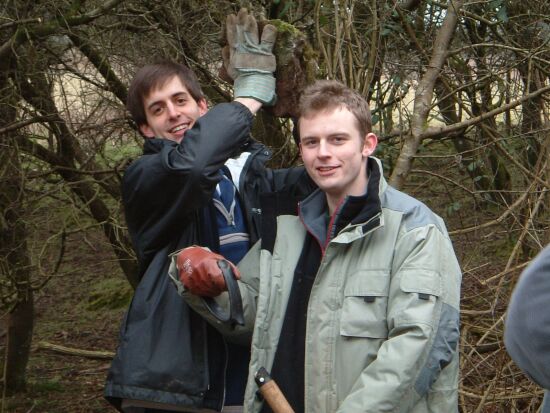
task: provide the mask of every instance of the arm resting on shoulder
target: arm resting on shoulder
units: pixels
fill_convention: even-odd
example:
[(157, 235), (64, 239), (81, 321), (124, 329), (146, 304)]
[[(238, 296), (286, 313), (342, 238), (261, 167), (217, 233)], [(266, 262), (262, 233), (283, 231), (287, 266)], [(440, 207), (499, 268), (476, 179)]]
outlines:
[[(224, 323), (215, 318), (205, 305), (201, 298), (186, 291), (183, 292), (182, 296), (189, 306), (198, 313), (210, 324), (222, 334), (233, 341), (244, 343), (250, 343), (256, 315), (256, 307), (259, 285), (259, 266), (261, 242), (259, 240), (251, 249), (240, 262), (238, 267), (241, 274), (241, 278), (238, 282), (243, 305), (245, 324), (244, 326), (233, 326), (228, 323)], [(215, 299), (226, 311), (229, 307), (227, 293), (222, 293)], [(174, 271), (171, 267), (170, 271)]]

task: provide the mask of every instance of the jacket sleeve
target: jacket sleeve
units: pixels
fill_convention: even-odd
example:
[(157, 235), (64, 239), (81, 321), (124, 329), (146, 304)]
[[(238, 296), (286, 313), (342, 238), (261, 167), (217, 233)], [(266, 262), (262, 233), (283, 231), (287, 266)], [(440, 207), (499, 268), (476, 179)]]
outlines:
[[(205, 319), (210, 324), (222, 334), (237, 343), (246, 344), (250, 343), (256, 315), (256, 307), (259, 288), (259, 276), (261, 245), (260, 241), (253, 246), (241, 261), (238, 266), (241, 274), (241, 280), (238, 281), (243, 305), (244, 316), (245, 322), (244, 326), (233, 326), (228, 323), (224, 323), (214, 317), (204, 304), (201, 298), (186, 291), (183, 286), (180, 286), (180, 293), (188, 305)], [(223, 293), (215, 299), (221, 307), (227, 310), (229, 306), (227, 293)], [(173, 258), (170, 270), (170, 276), (174, 278), (177, 272)]]
[(405, 232), (398, 238), (395, 248), (387, 306), (388, 337), (382, 342), (375, 359), (362, 372), (349, 394), (338, 408), (338, 412), (382, 412), (409, 411), (421, 398), (434, 391), (434, 383), (443, 375), (447, 376), (443, 385), (435, 385), (439, 396), (441, 411), (456, 411), (458, 370), (459, 306), (461, 273), (448, 235), (437, 226), (432, 224)]
[(241, 148), (248, 140), (253, 117), (250, 111), (244, 105), (234, 102), (217, 105), (197, 120), (192, 129), (187, 132), (180, 144), (172, 143), (164, 144), (158, 153), (146, 154), (130, 165), (124, 176), (122, 188), (126, 217), (134, 245), (140, 259), (164, 246), (170, 240), (174, 238), (173, 233), (183, 230), (190, 215), (208, 202), (220, 177), (218, 172), (229, 157), (239, 152)]
[(538, 384), (546, 389), (550, 389), (550, 312), (547, 307), (550, 302), (550, 246), (547, 246), (531, 263), (523, 272), (512, 294), (505, 323), (504, 339), (507, 351), (518, 366)]
[(307, 173), (304, 167), (300, 166), (301, 167), (294, 167), (274, 170), (270, 170), (271, 174), (270, 178), (273, 192), (288, 194), (290, 196), (297, 197), (303, 199), (317, 188), (317, 186)]

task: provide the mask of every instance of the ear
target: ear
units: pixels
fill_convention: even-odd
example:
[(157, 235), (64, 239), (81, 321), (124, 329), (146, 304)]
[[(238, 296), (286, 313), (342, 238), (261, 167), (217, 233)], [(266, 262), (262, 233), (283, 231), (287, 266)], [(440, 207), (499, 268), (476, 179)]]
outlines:
[(203, 116), (208, 110), (208, 108), (206, 100), (203, 98), (201, 98), (197, 103), (199, 108), (199, 112), (200, 116)]
[(369, 156), (375, 151), (378, 141), (378, 140), (377, 136), (373, 133), (368, 133), (365, 137), (363, 145), (362, 153), (363, 157), (367, 158)]
[(144, 136), (147, 138), (152, 138), (156, 137), (153, 135), (155, 135), (153, 131), (149, 126), (148, 124), (141, 124), (143, 125), (139, 125), (139, 129), (143, 136)]

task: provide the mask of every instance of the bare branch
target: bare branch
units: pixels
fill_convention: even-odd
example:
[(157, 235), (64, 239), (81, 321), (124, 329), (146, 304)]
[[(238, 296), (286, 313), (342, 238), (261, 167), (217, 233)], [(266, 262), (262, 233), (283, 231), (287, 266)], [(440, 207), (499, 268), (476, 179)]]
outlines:
[(32, 124), (37, 123), (53, 120), (53, 115), (48, 115), (44, 116), (38, 116), (28, 119), (21, 121), (16, 122), (6, 126), (0, 129), (0, 135), (20, 129), (24, 127)]
[(474, 118), (471, 118), (465, 121), (448, 126), (435, 127), (431, 127), (418, 135), (420, 139), (437, 138), (477, 124), (485, 120), (518, 106), (522, 103), (550, 91), (550, 84), (533, 92), (523, 96), (507, 104)]

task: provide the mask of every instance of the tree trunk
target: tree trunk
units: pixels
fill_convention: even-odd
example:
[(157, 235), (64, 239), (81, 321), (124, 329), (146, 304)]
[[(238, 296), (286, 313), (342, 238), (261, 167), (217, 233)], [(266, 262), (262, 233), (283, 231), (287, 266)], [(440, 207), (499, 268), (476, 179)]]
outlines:
[(424, 75), (419, 82), (414, 101), (413, 117), (412, 121), (411, 130), (405, 141), (397, 160), (395, 168), (390, 178), (390, 184), (398, 189), (402, 188), (412, 167), (412, 163), (421, 142), (421, 136), (423, 132), (427, 127), (427, 121), (432, 102), (435, 83), (445, 62), (447, 53), (458, 19), (458, 11), (462, 6), (463, 1), (459, 0), (451, 0), (447, 9), (447, 13), (435, 39), (432, 55), (428, 64)]
[[(29, 357), (34, 323), (34, 313), (33, 296), (30, 281), (30, 261), (26, 240), (27, 236), (24, 218), (24, 187), (18, 148), (15, 144), (15, 132), (8, 132), (2, 136), (2, 147), (0, 151), (0, 180), (1, 184), (0, 199), (0, 270), (2, 281), (8, 285), (10, 295), (16, 298), (11, 302), (2, 302), (3, 306), (9, 308), (7, 319), (7, 343), (5, 355), (4, 375), (5, 391), (9, 394), (26, 389), (26, 369)], [(15, 96), (5, 74), (0, 77), (1, 90), (8, 92), (1, 96), (0, 115), (0, 127), (14, 121), (16, 117), (16, 103)]]
[(8, 314), (7, 327), (7, 343), (5, 361), (5, 383), (7, 394), (10, 394), (24, 390), (26, 386), (26, 370), (29, 358), (33, 332), (34, 322), (34, 307), (33, 294), (29, 282), (30, 275), (28, 270), (22, 270), (19, 275), (21, 279), (21, 294), (25, 294), (16, 305), (14, 309)]

